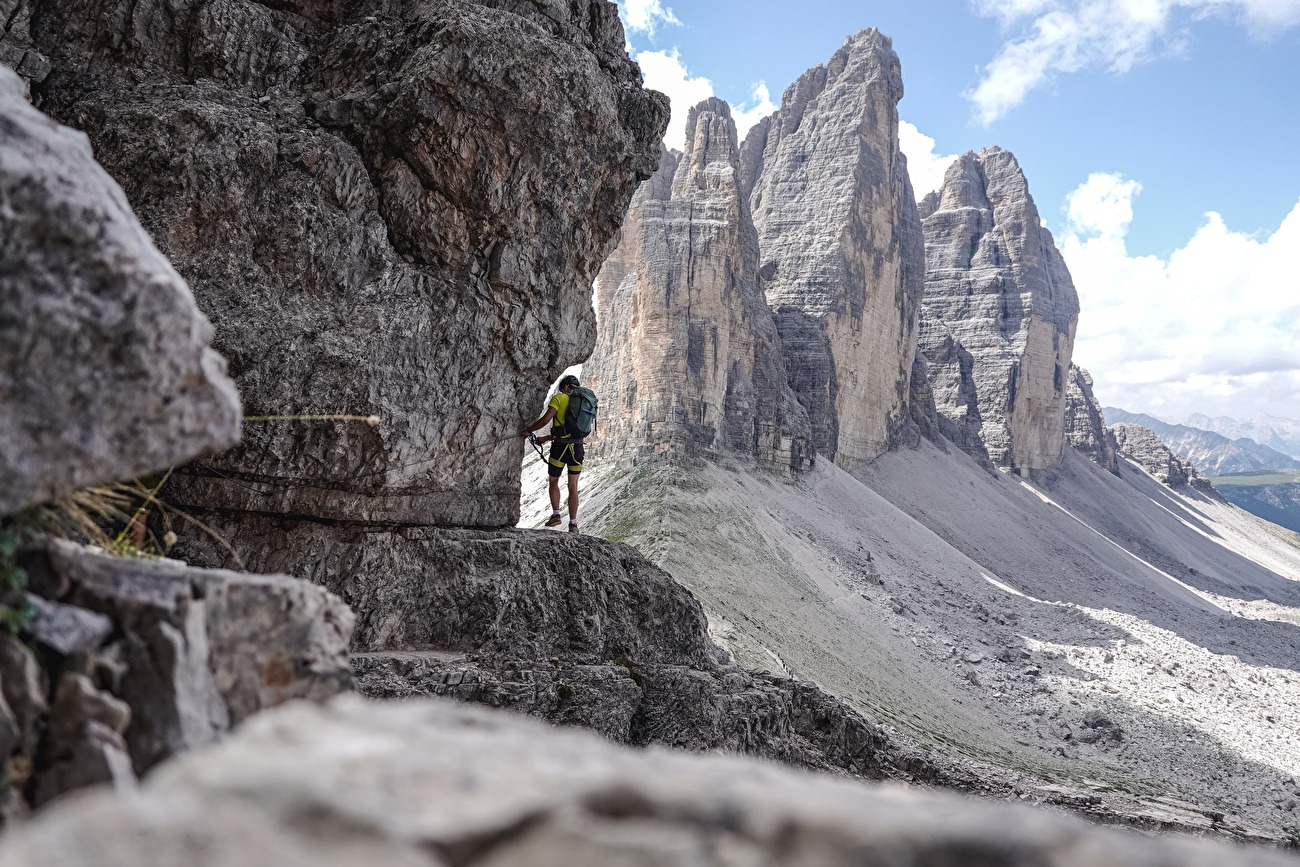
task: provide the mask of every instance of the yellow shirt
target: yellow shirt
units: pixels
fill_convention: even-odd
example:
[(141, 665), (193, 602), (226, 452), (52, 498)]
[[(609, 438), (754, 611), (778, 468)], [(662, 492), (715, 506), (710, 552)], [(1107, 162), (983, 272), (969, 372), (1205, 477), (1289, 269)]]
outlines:
[(552, 435), (556, 437), (563, 437), (564, 433), (563, 426), (567, 409), (569, 402), (569, 395), (559, 390), (548, 402), (548, 407), (555, 409), (556, 413), (553, 419)]

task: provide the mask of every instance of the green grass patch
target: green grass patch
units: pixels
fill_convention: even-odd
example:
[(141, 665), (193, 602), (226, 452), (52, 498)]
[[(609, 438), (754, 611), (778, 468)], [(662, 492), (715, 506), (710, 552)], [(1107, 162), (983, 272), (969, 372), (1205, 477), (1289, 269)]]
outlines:
[(1300, 470), (1266, 470), (1250, 473), (1210, 477), (1209, 481), (1216, 487), (1255, 487), (1272, 485), (1295, 484), (1300, 484)]

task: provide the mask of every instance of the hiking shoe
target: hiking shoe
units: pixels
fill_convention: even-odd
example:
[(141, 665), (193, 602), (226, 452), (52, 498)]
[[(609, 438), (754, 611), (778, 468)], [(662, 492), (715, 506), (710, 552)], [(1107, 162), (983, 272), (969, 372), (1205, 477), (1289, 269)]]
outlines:
[(578, 524), (574, 522), (570, 522), (568, 528), (568, 532), (575, 534), (580, 533)]
[(550, 516), (545, 523), (545, 527), (552, 527), (557, 526), (562, 523), (562, 518), (560, 514), (557, 513)]

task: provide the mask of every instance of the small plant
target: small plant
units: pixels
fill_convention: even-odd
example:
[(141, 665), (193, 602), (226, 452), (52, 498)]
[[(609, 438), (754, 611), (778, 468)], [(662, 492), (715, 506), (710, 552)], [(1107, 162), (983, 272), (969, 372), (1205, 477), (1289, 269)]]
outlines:
[(33, 610), (25, 595), (28, 579), (27, 572), (19, 565), (17, 556), (22, 540), (22, 534), (18, 525), (11, 522), (4, 526), (0, 526), (0, 629), (15, 634), (24, 630), (29, 623)]
[(170, 468), (159, 477), (144, 477), (130, 482), (96, 486), (78, 491), (56, 502), (28, 509), (15, 520), (22, 538), (28, 540), (41, 537), (72, 540), (91, 544), (114, 556), (147, 559), (165, 557), (177, 542), (176, 523), (178, 519), (194, 526), (226, 549), (239, 569), (244, 568), (242, 561), (225, 540), (204, 522), (181, 510), (171, 507), (158, 496), (173, 472)]

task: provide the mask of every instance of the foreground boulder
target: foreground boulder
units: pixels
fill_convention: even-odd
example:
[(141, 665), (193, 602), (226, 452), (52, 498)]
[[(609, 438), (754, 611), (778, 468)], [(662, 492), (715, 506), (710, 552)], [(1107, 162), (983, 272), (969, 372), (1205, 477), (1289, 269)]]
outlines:
[(0, 517), (30, 505), (55, 499), (92, 484), (129, 478), (183, 461), (199, 452), (228, 447), (239, 439), (240, 402), (221, 359), (208, 345), (213, 333), (186, 286), (137, 221), (120, 187), (96, 164), (85, 136), (48, 119), (25, 101), (19, 76), (0, 64), (0, 265)]
[(19, 558), (33, 581), (32, 619), (25, 629), (27, 642), (0, 632), (0, 744), (10, 787), (0, 804), (7, 819), (22, 813), (25, 803), (40, 804), (70, 789), (99, 782), (126, 783), (177, 753), (213, 742), (249, 715), (291, 699), (323, 700), (353, 686), (345, 650), (353, 622), (349, 610), (332, 594), (293, 578), (190, 568), (179, 562), (115, 557), (63, 541), (25, 553)]
[(249, 426), (242, 446), (174, 478), (171, 502), (339, 520), (490, 526), (512, 525), (518, 518), (520, 427), (537, 413), (548, 385), (563, 368), (587, 357), (596, 338), (590, 286), (637, 184), (655, 169), (667, 99), (643, 89), (638, 68), (627, 58), (616, 7), (604, 0), (459, 2), (423, 0), (267, 4), (246, 0), (116, 4), (111, 10), (76, 0), (17, 0), (31, 18), (30, 40), (54, 68), (33, 90), (56, 118), (86, 131), (104, 163), (217, 327), (217, 339), (252, 416), (303, 414), (378, 415), (382, 425), (280, 421)]
[(1207, 842), (1152, 838), (1090, 827), (1057, 814), (911, 790), (873, 788), (734, 758), (626, 751), (585, 733), (559, 731), (516, 717), (432, 701), (379, 706), (343, 697), (322, 708), (300, 703), (261, 715), (221, 746), (188, 756), (159, 770), (135, 798), (98, 793), (61, 804), (0, 841), (0, 862), (13, 867), (186, 864), (339, 867), (346, 865), (606, 865), (826, 865), (890, 864), (898, 867), (943, 864), (1152, 867), (1156, 865), (1280, 865), (1294, 863), (1283, 855)]

